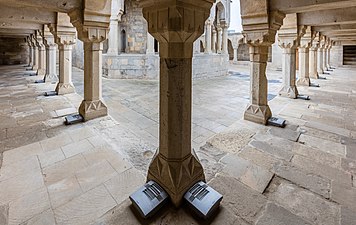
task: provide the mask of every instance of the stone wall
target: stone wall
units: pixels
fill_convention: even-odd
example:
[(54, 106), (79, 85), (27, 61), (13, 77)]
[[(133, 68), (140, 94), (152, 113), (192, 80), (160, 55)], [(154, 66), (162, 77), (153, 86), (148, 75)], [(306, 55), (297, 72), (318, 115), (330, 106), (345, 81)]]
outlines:
[(272, 46), (272, 60), (271, 67), (276, 69), (278, 70), (282, 70), (282, 59), (283, 57), (282, 50), (278, 45), (278, 41), (276, 41)]
[(0, 38), (0, 65), (4, 65), (23, 64), (28, 64), (29, 56), (29, 48), (27, 43), (26, 43), (24, 38), (7, 38), (4, 37)]
[[(125, 13), (122, 17), (122, 19), (119, 23), (119, 37), (121, 44), (126, 38), (126, 47), (125, 52), (127, 53), (142, 54), (146, 53), (147, 45), (147, 23), (143, 16), (142, 10), (138, 5), (138, 1), (125, 0)], [(123, 38), (122, 32), (124, 29), (127, 37)]]
[[(103, 75), (106, 77), (116, 79), (114, 78), (123, 79), (158, 79), (159, 75), (159, 54), (122, 54), (117, 56), (103, 55)], [(193, 79), (198, 79), (222, 76), (228, 75), (228, 55), (214, 54), (195, 54), (193, 58)]]
[(333, 46), (330, 51), (330, 60), (331, 66), (342, 66), (343, 64), (343, 46), (340, 44)]

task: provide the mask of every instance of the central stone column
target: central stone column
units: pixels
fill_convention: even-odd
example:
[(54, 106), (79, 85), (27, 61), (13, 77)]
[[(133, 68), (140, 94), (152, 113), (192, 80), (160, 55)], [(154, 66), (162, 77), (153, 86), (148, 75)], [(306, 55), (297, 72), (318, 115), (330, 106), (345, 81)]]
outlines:
[(238, 48), (234, 48), (233, 51), (234, 51), (234, 55), (233, 62), (237, 62), (238, 60)]
[(56, 54), (57, 46), (55, 42), (54, 37), (50, 32), (50, 31), (47, 25), (44, 25), (44, 30), (43, 35), (44, 33), (43, 39), (44, 37), (44, 43), (46, 47), (46, 53), (47, 55), (46, 60), (47, 58), (46, 65), (46, 72), (44, 80), (49, 83), (53, 83), (58, 81), (58, 79), (56, 71)]
[(323, 37), (320, 37), (319, 47), (317, 51), (317, 56), (318, 54), (317, 61), (317, 71), (319, 75), (324, 73), (324, 64), (323, 59), (324, 61), (324, 56), (323, 54), (324, 50), (323, 50), (325, 46), (325, 40), (324, 38), (326, 37), (321, 36)]
[(311, 28), (309, 25), (306, 30), (306, 34), (301, 38), (300, 43), (300, 47), (298, 48), (299, 58), (299, 78), (297, 81), (297, 85), (300, 86), (310, 86), (309, 69), (309, 49), (311, 45), (312, 41), (312, 33)]
[(330, 40), (326, 39), (325, 45), (323, 49), (323, 71), (327, 71), (328, 70), (327, 63), (327, 51), (329, 43), (329, 41)]
[(33, 63), (32, 70), (36, 70), (38, 69), (39, 59), (39, 53), (35, 37), (35, 35), (31, 35), (31, 41), (33, 48)]
[(333, 41), (330, 41), (330, 45), (328, 46), (327, 53), (327, 67), (330, 71), (332, 69), (331, 66), (330, 60), (331, 58), (331, 49), (333, 45)]
[(319, 44), (317, 40), (314, 40), (311, 47), (310, 46), (309, 61), (309, 77), (315, 79), (319, 79), (317, 68), (317, 51)]
[(92, 0), (84, 0), (84, 9), (74, 11), (69, 14), (72, 23), (75, 27), (77, 31), (79, 39), (84, 42), (84, 99), (79, 108), (80, 115), (87, 121), (99, 117), (106, 116), (108, 112), (107, 107), (104, 103), (102, 97), (102, 57), (103, 43), (107, 38), (109, 29), (111, 10), (111, 0), (100, 1)]
[(284, 46), (283, 49), (282, 69), (283, 71), (283, 86), (279, 93), (280, 96), (295, 99), (298, 95), (298, 91), (296, 85), (296, 47), (294, 46), (290, 47)]
[(43, 39), (41, 35), (41, 31), (36, 31), (36, 42), (39, 52), (38, 66), (37, 75), (45, 75), (46, 71), (46, 49), (44, 44)]
[(215, 29), (213, 29), (212, 32), (212, 52), (215, 53), (216, 53), (216, 47), (217, 37), (217, 33)]
[(205, 34), (205, 53), (210, 54), (211, 52), (211, 40), (212, 32), (211, 25), (211, 21), (208, 19), (205, 24), (206, 31)]
[(148, 175), (147, 179), (155, 181), (162, 186), (169, 195), (174, 205), (178, 207), (181, 203), (183, 196), (188, 189), (197, 182), (205, 179), (203, 169), (191, 146), (192, 90), (192, 70), (193, 42), (203, 33), (204, 24), (210, 13), (210, 8), (215, 0), (198, 0), (192, 1), (188, 0), (174, 1), (167, 5), (165, 0), (142, 0), (141, 5), (143, 9), (143, 14), (148, 23), (149, 32), (160, 42), (160, 106), (159, 147), (155, 156), (149, 167)]
[(222, 33), (222, 53), (224, 54), (228, 54), (228, 25), (226, 21), (221, 21)]
[(33, 49), (31, 41), (29, 37), (26, 38), (29, 49), (29, 62), (28, 66), (32, 67), (33, 63)]
[(216, 49), (217, 53), (222, 53), (222, 29), (219, 25), (217, 28), (217, 44)]

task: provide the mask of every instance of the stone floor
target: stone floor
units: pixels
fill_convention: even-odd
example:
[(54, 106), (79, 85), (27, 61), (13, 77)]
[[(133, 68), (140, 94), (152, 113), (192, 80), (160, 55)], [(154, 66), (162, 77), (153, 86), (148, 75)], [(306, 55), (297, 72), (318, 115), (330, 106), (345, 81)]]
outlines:
[[(249, 99), (249, 68), (242, 65), (230, 65), (231, 74), (226, 77), (195, 81), (193, 89), (193, 144), (205, 169), (207, 182), (224, 195), (218, 216), (208, 221), (202, 221), (195, 217), (184, 207), (177, 210), (172, 207), (167, 207), (151, 220), (143, 221), (132, 212), (128, 196), (139, 186), (145, 182), (145, 172), (157, 146), (158, 81), (120, 80), (103, 80), (104, 98), (109, 108), (110, 116), (68, 127), (63, 125), (63, 116), (72, 113), (81, 102), (82, 97), (74, 93), (64, 96), (44, 97), (42, 92), (54, 89), (54, 84), (32, 84), (38, 77), (31, 77), (23, 66), (0, 66), (0, 152), (4, 152), (0, 159), (0, 224), (184, 224), (286, 224), (356, 225), (356, 138), (356, 68), (339, 68), (327, 75), (327, 79), (314, 81), (320, 84), (321, 88), (300, 88), (300, 93), (311, 95), (312, 101), (294, 100), (276, 97), (281, 84), (281, 72), (268, 69), (270, 106), (274, 114), (287, 119), (289, 125), (284, 129), (257, 125), (240, 119)], [(74, 68), (74, 81), (79, 95), (83, 92), (82, 71)]]

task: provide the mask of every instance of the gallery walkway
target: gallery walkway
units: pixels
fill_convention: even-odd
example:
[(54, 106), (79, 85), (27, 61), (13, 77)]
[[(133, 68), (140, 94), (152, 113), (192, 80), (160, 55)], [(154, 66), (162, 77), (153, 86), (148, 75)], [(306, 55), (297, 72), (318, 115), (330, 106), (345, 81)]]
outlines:
[[(241, 120), (243, 112), (248, 102), (249, 83), (248, 68), (241, 66), (231, 66), (231, 75), (226, 77), (195, 81), (193, 111), (193, 143), (205, 170), (207, 182), (224, 195), (220, 213), (215, 219), (203, 224), (331, 224), (354, 225), (356, 220), (356, 131), (356, 68), (339, 68), (327, 75), (327, 80), (317, 80), (321, 88), (299, 88), (300, 93), (311, 95), (312, 101), (294, 100), (275, 96), (281, 84), (281, 73), (269, 69), (270, 106), (274, 114), (289, 120), (286, 129), (263, 126)], [(30, 77), (24, 66), (0, 66), (0, 119), (0, 152), (4, 152), (0, 172), (0, 224), (187, 224), (198, 224), (203, 222), (191, 216), (188, 210), (168, 207), (151, 220), (142, 222), (131, 212), (128, 195), (145, 182), (145, 172), (157, 146), (158, 81), (116, 80), (103, 80), (104, 99), (107, 103), (110, 116), (66, 128), (62, 123), (64, 115), (74, 112), (82, 99), (81, 95), (71, 94), (65, 96), (43, 97), (42, 92), (54, 89), (54, 85), (32, 83), (40, 77)], [(82, 93), (82, 71), (75, 69), (74, 78), (77, 93)]]

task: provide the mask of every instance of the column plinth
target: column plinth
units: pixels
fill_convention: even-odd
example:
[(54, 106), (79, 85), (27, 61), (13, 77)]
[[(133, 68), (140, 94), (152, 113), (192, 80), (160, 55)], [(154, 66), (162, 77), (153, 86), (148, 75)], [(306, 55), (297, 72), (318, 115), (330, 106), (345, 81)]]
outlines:
[(62, 95), (66, 94), (73, 93), (75, 92), (75, 88), (72, 82), (72, 45), (67, 43), (59, 43), (59, 81), (57, 85), (55, 91), (59, 94), (57, 95)]
[(307, 47), (301, 47), (298, 49), (299, 55), (299, 77), (297, 81), (297, 85), (300, 86), (310, 86), (309, 69), (309, 48)]
[(283, 48), (283, 57), (282, 61), (283, 73), (283, 86), (279, 93), (280, 96), (295, 99), (298, 95), (298, 91), (295, 83), (296, 81), (296, 48), (294, 47), (287, 47), (287, 46)]

